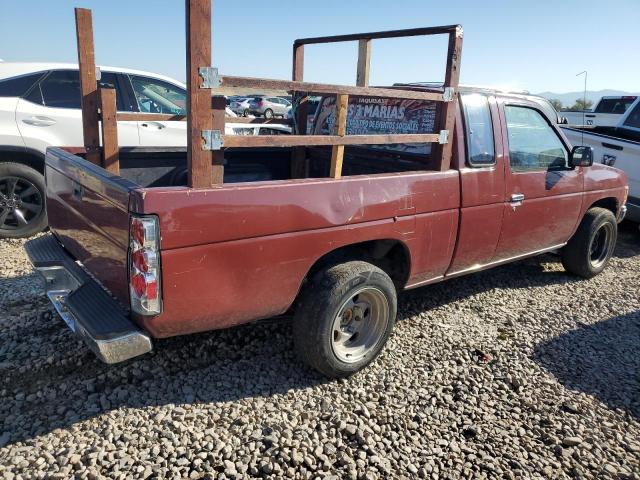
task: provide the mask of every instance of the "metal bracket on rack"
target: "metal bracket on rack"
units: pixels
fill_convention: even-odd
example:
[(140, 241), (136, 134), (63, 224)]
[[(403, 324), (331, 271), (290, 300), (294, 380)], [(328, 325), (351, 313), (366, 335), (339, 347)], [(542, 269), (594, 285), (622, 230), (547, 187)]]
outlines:
[(221, 84), (221, 78), (218, 73), (218, 69), (215, 67), (199, 67), (198, 71), (202, 81), (199, 88), (208, 89), (218, 88)]
[(220, 130), (205, 130), (201, 132), (201, 136), (204, 142), (202, 148), (204, 150), (221, 150), (224, 144)]
[(444, 90), (443, 95), (443, 99), (445, 102), (449, 102), (453, 100), (454, 98), (455, 91), (454, 87), (445, 87)]
[(438, 144), (446, 144), (448, 143), (449, 131), (447, 130), (441, 130), (439, 134)]

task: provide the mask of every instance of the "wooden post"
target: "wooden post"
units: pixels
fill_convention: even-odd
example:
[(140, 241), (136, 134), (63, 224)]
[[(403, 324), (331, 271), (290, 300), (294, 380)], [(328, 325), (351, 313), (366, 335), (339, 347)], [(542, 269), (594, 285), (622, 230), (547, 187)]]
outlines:
[(438, 124), (442, 130), (447, 130), (449, 134), (447, 143), (433, 145), (432, 152), (435, 156), (432, 158), (440, 158), (439, 170), (444, 171), (449, 169), (451, 160), (453, 141), (453, 130), (455, 125), (456, 105), (457, 104), (461, 57), (463, 34), (462, 27), (458, 26), (455, 30), (449, 34), (449, 40), (446, 70), (444, 87), (454, 87), (454, 96), (452, 101), (441, 103), (439, 109)]
[[(226, 100), (225, 97), (217, 95), (212, 97), (212, 129), (220, 131), (223, 136), (225, 132)], [(223, 184), (224, 174), (224, 150), (213, 151), (212, 176), (212, 182), (214, 185), (219, 184)]]
[(358, 56), (357, 71), (356, 85), (359, 86), (365, 87), (369, 85), (370, 62), (371, 54), (371, 39), (361, 39), (359, 42)]
[(103, 144), (102, 153), (102, 167), (111, 173), (119, 175), (119, 152), (117, 131), (116, 108), (116, 90), (109, 88), (99, 88), (102, 140)]
[[(334, 129), (334, 134), (343, 137), (346, 135), (346, 126), (348, 106), (348, 95), (344, 94), (340, 94), (336, 96), (335, 122)], [(344, 145), (336, 145), (332, 147), (331, 163), (330, 176), (335, 179), (341, 178), (344, 153)]]
[(201, 80), (199, 73), (199, 67), (211, 67), (211, 0), (185, 0), (186, 6), (187, 94), (187, 148), (188, 186), (192, 188), (209, 188), (212, 183), (212, 151), (203, 150), (202, 130), (213, 130), (211, 90), (200, 88)]
[(91, 9), (75, 8), (76, 31), (80, 83), (84, 147), (86, 151), (86, 159), (99, 166), (101, 160), (100, 149), (96, 70)]
[[(306, 157), (306, 147), (294, 147), (292, 152), (291, 171), (292, 178), (304, 178), (308, 176), (309, 166)], [(300, 44), (294, 44), (293, 49), (293, 58), (292, 81), (303, 81), (304, 63), (304, 45)], [(296, 129), (298, 135), (305, 135), (307, 132), (308, 104), (306, 96), (297, 106), (296, 115), (297, 120)], [(296, 99), (296, 92), (292, 92), (292, 99)]]

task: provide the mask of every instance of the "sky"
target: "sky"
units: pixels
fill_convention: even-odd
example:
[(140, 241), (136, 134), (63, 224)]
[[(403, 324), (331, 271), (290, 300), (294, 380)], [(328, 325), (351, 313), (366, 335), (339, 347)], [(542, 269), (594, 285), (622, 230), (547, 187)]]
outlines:
[[(222, 74), (287, 79), (291, 76), (291, 44), (297, 38), (439, 25), (460, 24), (465, 28), (460, 82), (467, 84), (556, 92), (581, 91), (584, 79), (575, 74), (588, 70), (588, 90), (612, 89), (640, 91), (640, 72), (638, 28), (640, 24), (640, 0), (441, 0), (321, 0), (214, 0), (213, 5), (213, 63)], [(182, 81), (185, 77), (185, 39), (184, 0), (0, 0), (0, 59), (7, 61), (48, 61), (77, 62), (73, 7), (92, 8), (97, 64), (128, 67), (164, 74)], [(443, 80), (447, 39), (440, 37), (377, 40), (372, 43), (371, 85), (387, 85), (395, 82), (438, 81)], [(355, 84), (357, 47), (355, 43), (309, 46), (305, 49), (305, 80), (328, 83)]]

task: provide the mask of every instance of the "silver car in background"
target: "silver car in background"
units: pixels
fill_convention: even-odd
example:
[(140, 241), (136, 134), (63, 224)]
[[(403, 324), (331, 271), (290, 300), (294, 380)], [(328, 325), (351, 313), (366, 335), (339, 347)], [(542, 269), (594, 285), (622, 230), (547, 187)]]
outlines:
[(257, 96), (251, 98), (249, 102), (249, 114), (253, 114), (257, 116), (263, 116), (266, 118), (272, 118), (275, 116), (285, 117), (291, 108), (291, 102), (285, 98), (264, 96)]
[(244, 116), (246, 117), (249, 113), (249, 104), (252, 97), (232, 97), (230, 99), (229, 108), (235, 113), (240, 116)]

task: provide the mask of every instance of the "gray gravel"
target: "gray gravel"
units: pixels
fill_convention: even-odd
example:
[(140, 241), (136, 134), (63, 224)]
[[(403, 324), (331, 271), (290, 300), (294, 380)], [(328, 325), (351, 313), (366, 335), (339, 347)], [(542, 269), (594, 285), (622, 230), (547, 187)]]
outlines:
[(544, 256), (401, 295), (400, 320), (383, 356), (367, 370), (345, 381), (327, 381), (300, 364), (293, 354), (288, 323), (262, 324), (158, 342), (156, 353), (115, 367), (99, 363), (52, 311), (24, 255), (21, 241), (0, 240), (0, 478), (30, 478), (285, 478), (640, 478), (640, 232), (627, 226), (609, 270), (588, 282), (565, 275), (555, 256)]

